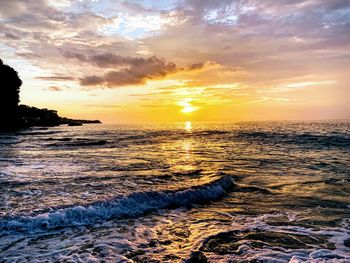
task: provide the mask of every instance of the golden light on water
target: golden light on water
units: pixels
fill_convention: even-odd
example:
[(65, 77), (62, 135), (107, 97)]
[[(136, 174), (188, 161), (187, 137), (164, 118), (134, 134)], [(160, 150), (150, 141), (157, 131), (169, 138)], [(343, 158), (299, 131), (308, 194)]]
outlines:
[(186, 121), (185, 124), (185, 130), (189, 132), (192, 131), (192, 123), (190, 121)]

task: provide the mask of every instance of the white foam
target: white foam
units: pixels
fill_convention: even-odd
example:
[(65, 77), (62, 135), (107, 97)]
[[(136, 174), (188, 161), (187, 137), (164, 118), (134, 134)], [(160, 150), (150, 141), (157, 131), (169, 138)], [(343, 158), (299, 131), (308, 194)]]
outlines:
[(246, 241), (242, 241), (237, 250), (241, 253), (233, 254), (229, 254), (224, 256), (215, 254), (210, 255), (209, 259), (214, 262), (243, 261), (251, 261), (260, 260), (263, 262), (270, 262), (309, 263), (341, 263), (350, 262), (350, 249), (344, 246), (344, 240), (348, 239), (350, 233), (348, 230), (348, 220), (344, 219), (342, 223), (342, 227), (331, 227), (317, 230), (296, 226), (273, 226), (266, 223), (266, 219), (279, 215), (277, 214), (267, 214), (258, 217), (252, 218), (242, 225), (233, 225), (235, 230), (253, 230), (257, 229), (261, 231), (268, 231), (287, 234), (293, 234), (309, 236), (313, 235), (327, 237), (329, 242), (334, 244), (336, 248), (333, 250), (315, 247), (316, 248), (294, 249), (290, 250), (279, 247), (276, 251), (274, 247), (267, 247), (260, 249), (250, 247)]
[(131, 217), (135, 217), (148, 212), (173, 206), (177, 207), (200, 203), (207, 202), (218, 198), (224, 196), (233, 184), (230, 176), (224, 176), (203, 185), (176, 191), (152, 192), (138, 192), (125, 197), (111, 200), (94, 203), (87, 206), (75, 206), (57, 210), (53, 212), (45, 213), (33, 216), (6, 217), (1, 220), (0, 227), (0, 231), (16, 230), (23, 231), (36, 231), (74, 226), (88, 225), (116, 218)]
[(10, 176), (10, 174), (6, 172), (0, 171), (0, 177), (6, 177)]

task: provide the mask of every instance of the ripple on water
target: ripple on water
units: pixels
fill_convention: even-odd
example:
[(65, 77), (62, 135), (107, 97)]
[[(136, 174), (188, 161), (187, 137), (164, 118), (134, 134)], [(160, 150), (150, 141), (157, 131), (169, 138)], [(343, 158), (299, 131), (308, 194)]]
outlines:
[[(206, 257), (209, 262), (247, 261), (278, 262), (349, 262), (349, 228), (346, 219), (350, 218), (349, 153), (350, 123), (250, 123), (210, 125), (192, 123), (190, 131), (174, 126), (169, 127), (101, 126), (88, 125), (74, 129), (66, 127), (27, 130), (16, 135), (0, 135), (0, 209), (2, 229), (0, 235), (0, 258), (9, 261), (65, 261), (160, 262), (180, 262), (192, 258)], [(225, 181), (216, 181), (217, 177), (226, 178), (225, 174), (231, 175), (236, 181), (227, 190)]]

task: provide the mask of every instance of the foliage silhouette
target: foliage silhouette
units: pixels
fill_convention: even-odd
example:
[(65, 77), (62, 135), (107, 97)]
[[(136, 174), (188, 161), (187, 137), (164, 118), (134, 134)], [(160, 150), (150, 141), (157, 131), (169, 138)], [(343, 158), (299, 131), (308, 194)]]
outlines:
[(17, 71), (7, 65), (3, 64), (2, 60), (0, 58), (0, 130), (8, 130), (13, 129), (17, 127), (19, 123), (18, 112), (19, 97), (20, 87), (22, 85), (22, 81), (19, 77)]
[(102, 123), (98, 120), (78, 120), (60, 117), (55, 110), (41, 109), (25, 105), (19, 105), (20, 97), (19, 98), (20, 86), (22, 85), (22, 81), (19, 77), (17, 71), (7, 65), (4, 64), (0, 58), (0, 131), (15, 131), (19, 129), (27, 128), (37, 126), (45, 126), (43, 127), (57, 126), (63, 124), (67, 124), (71, 126), (86, 124)]

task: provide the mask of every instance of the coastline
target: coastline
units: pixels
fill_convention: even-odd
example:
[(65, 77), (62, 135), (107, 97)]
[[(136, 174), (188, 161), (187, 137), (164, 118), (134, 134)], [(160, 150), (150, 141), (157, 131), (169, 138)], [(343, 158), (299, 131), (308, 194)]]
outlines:
[(26, 105), (19, 105), (17, 111), (17, 116), (11, 121), (11, 125), (8, 125), (8, 123), (0, 124), (0, 131), (14, 131), (34, 127), (51, 127), (63, 125), (65, 124), (69, 126), (81, 126), (84, 124), (99, 124), (103, 123), (99, 120), (72, 119), (64, 117), (59, 116), (56, 110), (45, 109), (47, 108), (41, 109), (37, 108)]

